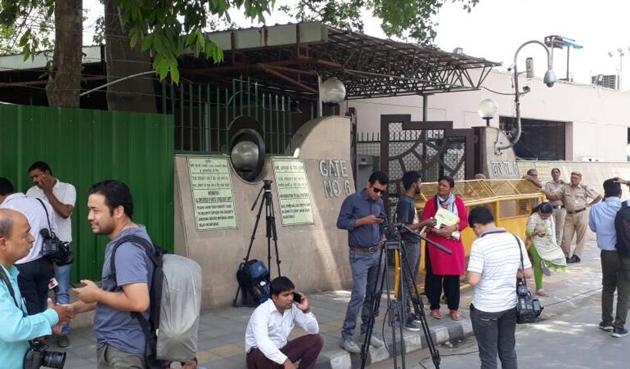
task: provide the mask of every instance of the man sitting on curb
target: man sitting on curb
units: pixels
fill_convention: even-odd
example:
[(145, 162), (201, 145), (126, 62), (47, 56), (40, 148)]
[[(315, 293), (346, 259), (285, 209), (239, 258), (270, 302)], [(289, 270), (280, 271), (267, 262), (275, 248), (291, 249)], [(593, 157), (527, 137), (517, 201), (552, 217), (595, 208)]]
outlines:
[[(250, 318), (246, 331), (245, 342), (247, 369), (295, 369), (294, 363), (300, 361), (299, 369), (313, 369), (323, 346), (323, 340), (319, 333), (318, 321), (310, 310), (308, 299), (303, 295), (300, 303), (294, 302), (294, 284), (286, 277), (277, 277), (270, 283), (271, 298), (256, 308)], [(308, 334), (288, 342), (289, 336), (296, 323)]]

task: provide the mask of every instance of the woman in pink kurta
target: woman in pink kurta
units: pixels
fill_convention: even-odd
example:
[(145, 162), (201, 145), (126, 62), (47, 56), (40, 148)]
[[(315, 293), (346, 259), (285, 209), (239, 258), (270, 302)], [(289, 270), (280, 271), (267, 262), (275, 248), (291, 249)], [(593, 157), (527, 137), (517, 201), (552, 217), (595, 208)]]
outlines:
[(451, 256), (429, 245), (426, 248), (429, 256), (426, 260), (426, 270), (425, 289), (431, 308), (431, 316), (437, 319), (441, 319), (440, 304), (440, 298), (443, 290), (446, 297), (450, 317), (455, 320), (460, 320), (462, 315), (459, 311), (460, 291), (460, 276), (465, 273), (465, 256), (463, 244), (459, 233), (468, 226), (468, 216), (466, 208), (460, 197), (453, 194), (454, 180), (448, 176), (442, 176), (438, 182), (438, 191), (437, 195), (428, 200), (423, 210), (423, 219), (428, 219), (434, 217), (439, 206), (458, 215), (460, 222), (456, 225), (448, 227), (444, 226), (439, 229), (432, 228), (428, 231), (427, 238), (446, 247), (452, 251)]

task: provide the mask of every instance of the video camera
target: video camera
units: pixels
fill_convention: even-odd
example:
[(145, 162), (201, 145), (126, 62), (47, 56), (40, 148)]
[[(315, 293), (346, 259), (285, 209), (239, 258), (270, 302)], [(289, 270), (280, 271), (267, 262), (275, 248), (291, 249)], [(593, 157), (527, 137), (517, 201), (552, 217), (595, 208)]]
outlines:
[(57, 369), (62, 369), (64, 366), (66, 358), (66, 353), (64, 352), (48, 351), (48, 346), (44, 344), (35, 342), (30, 342), (30, 346), (25, 355), (24, 360), (24, 369), (38, 369), (42, 366)]
[(55, 234), (45, 228), (40, 230), (40, 234), (43, 238), (42, 248), (41, 252), (42, 256), (50, 261), (55, 263), (58, 265), (66, 265), (72, 263), (73, 260), (70, 243), (59, 240)]

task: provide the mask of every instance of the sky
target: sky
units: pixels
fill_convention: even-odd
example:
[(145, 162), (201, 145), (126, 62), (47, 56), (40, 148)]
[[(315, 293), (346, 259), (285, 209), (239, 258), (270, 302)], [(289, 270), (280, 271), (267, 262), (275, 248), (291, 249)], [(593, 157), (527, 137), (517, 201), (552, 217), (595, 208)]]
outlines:
[[(436, 18), (438, 22), (436, 45), (447, 52), (461, 46), (465, 54), (503, 63), (502, 71), (513, 64), (514, 54), (522, 43), (529, 40), (543, 40), (546, 35), (559, 35), (573, 39), (584, 49), (572, 49), (570, 55), (570, 74), (575, 82), (590, 83), (590, 76), (600, 74), (618, 74), (621, 66), (623, 89), (630, 89), (630, 2), (623, 0), (481, 0), (470, 13), (463, 10), (460, 3), (446, 3)], [(546, 69), (546, 56), (542, 47), (530, 44), (519, 53), (518, 70), (524, 70), (526, 57), (533, 57), (537, 77), (542, 77)], [(88, 11), (84, 34), (84, 43), (91, 44), (94, 20), (102, 13), (102, 5), (96, 0), (85, 0), (84, 5)], [(554, 70), (559, 78), (566, 78), (566, 50), (554, 49)], [(365, 32), (370, 35), (385, 38), (377, 19), (364, 12)], [(266, 19), (268, 25), (292, 22), (290, 18), (277, 14)], [(242, 27), (251, 27), (251, 23), (234, 13), (233, 20)], [(625, 56), (620, 58), (617, 49), (622, 49)], [(292, 0), (278, 0), (278, 4)], [(608, 56), (609, 51), (613, 53), (613, 57)]]

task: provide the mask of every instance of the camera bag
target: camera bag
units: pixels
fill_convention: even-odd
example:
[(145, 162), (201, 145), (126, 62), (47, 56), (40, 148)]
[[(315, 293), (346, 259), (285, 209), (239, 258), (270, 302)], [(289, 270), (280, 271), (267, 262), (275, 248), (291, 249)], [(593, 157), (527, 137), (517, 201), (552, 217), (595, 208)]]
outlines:
[[(544, 308), (541, 304), (538, 298), (533, 296), (527, 287), (526, 278), (517, 278), (517, 288), (516, 286), (517, 302), (516, 308), (517, 316), (517, 323), (519, 324), (532, 323), (536, 321)], [(521, 270), (524, 272), (523, 254), (520, 241), (516, 235), (514, 235), (519, 249), (520, 255)]]

